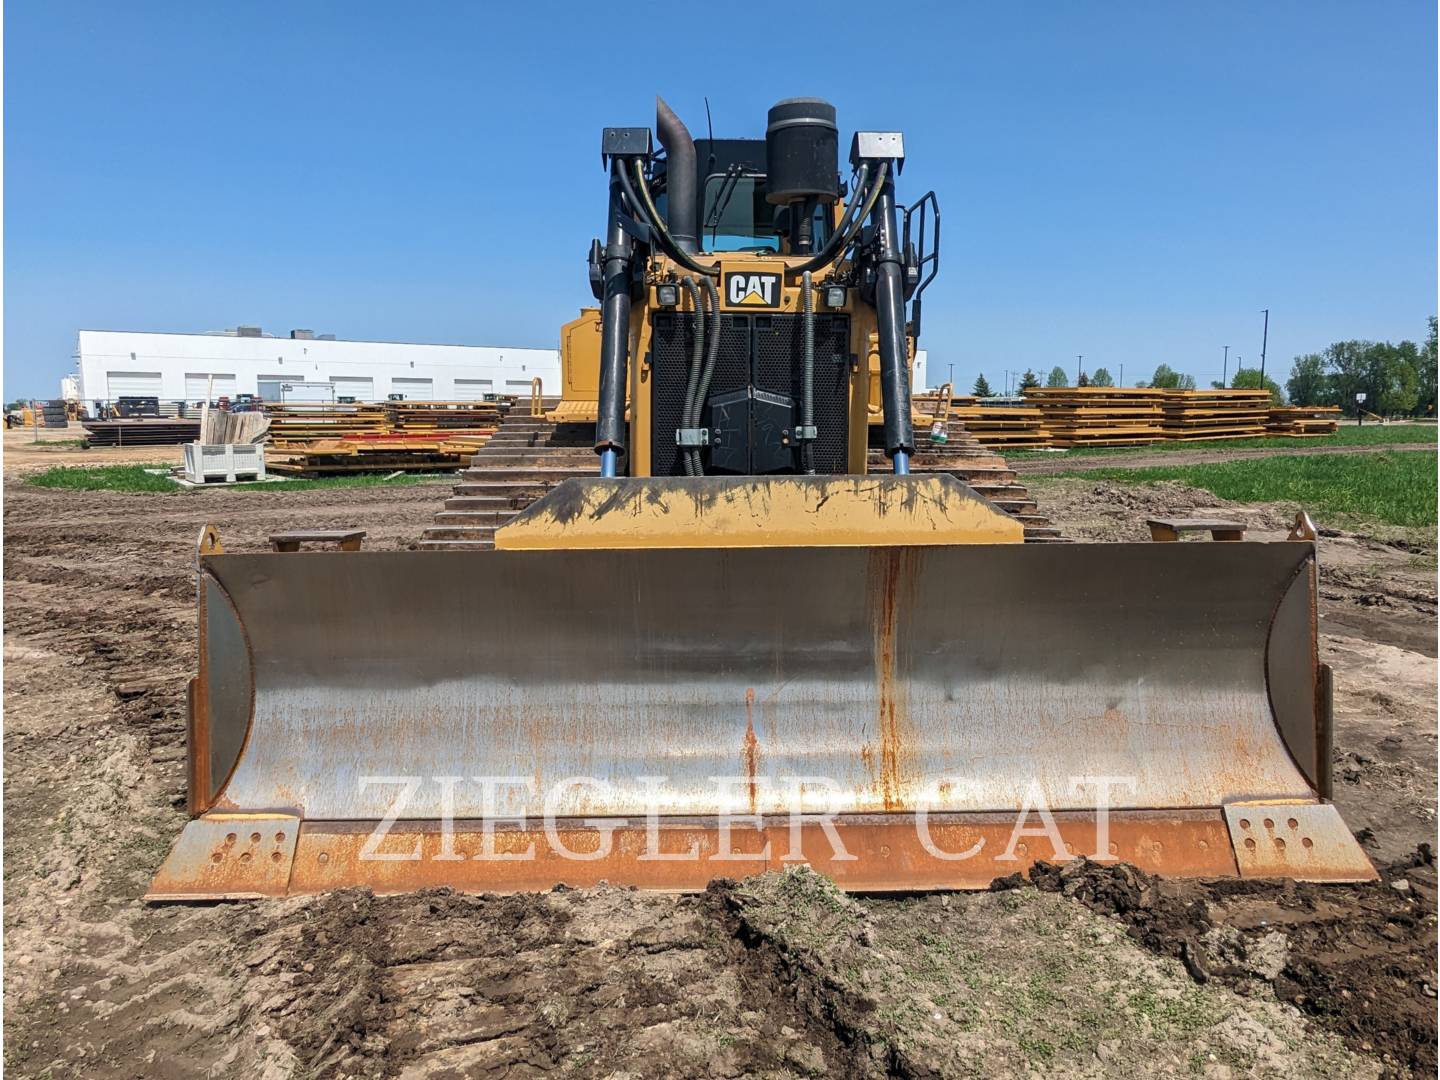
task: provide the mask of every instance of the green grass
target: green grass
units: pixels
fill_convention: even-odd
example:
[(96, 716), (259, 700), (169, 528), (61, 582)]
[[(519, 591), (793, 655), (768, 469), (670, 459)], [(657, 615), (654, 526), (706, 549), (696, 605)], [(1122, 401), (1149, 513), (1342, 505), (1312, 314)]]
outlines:
[(319, 489), (410, 486), (440, 480), (453, 483), (453, 476), (445, 473), (405, 473), (388, 480), (389, 472), (341, 475), (312, 479), (292, 479), (282, 484), (272, 483), (233, 484), (228, 490), (253, 491), (301, 491)]
[(1357, 455), (1353, 454), (1281, 455), (1205, 464), (1130, 468), (1116, 467), (1052, 474), (1087, 479), (1105, 479), (1124, 483), (1176, 481), (1207, 490), (1222, 498), (1238, 502), (1293, 502), (1315, 512), (1357, 523), (1368, 522), (1410, 527), (1434, 527), (1437, 523), (1437, 451), (1414, 451)]
[(1282, 448), (1287, 449), (1437, 443), (1437, 425), (1427, 423), (1382, 425), (1368, 424), (1358, 427), (1353, 424), (1342, 425), (1334, 435), (1299, 439), (1270, 436), (1246, 439), (1159, 442), (1141, 446), (1113, 447), (1079, 447), (1071, 449), (1062, 456), (1053, 452), (1017, 449), (1000, 451), (1008, 458), (1031, 458), (1063, 461), (1065, 457), (1082, 456), (1106, 456), (1121, 457), (1160, 452), (1182, 452), (1200, 450), (1226, 450), (1256, 448)]
[[(90, 466), (57, 466), (24, 476), (25, 482), (40, 487), (85, 491), (110, 491), (130, 493), (157, 493), (190, 494), (200, 489), (181, 487), (165, 476), (152, 473), (143, 465)], [(382, 486), (407, 486), (434, 480), (434, 475), (407, 473), (389, 480), (386, 473), (337, 476), (317, 479), (293, 480), (282, 483), (253, 483), (228, 486), (223, 490), (284, 492), (324, 489)]]
[(116, 465), (94, 467), (72, 466), (57, 466), (25, 476), (25, 481), (35, 486), (82, 491), (116, 491), (138, 493), (173, 492), (180, 489), (166, 477), (149, 473), (143, 465)]

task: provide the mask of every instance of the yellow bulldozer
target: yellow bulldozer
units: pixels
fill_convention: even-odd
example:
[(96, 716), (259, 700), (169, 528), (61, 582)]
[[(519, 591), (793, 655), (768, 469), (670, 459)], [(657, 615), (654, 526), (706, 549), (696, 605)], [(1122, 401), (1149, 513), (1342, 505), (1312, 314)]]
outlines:
[[(193, 815), (150, 887), (152, 900), (284, 896), (360, 885), (384, 893), (436, 886), (489, 892), (611, 882), (678, 890), (803, 862), (857, 891), (978, 888), (1042, 859), (1120, 860), (1168, 874), (1364, 881), (1375, 872), (1330, 801), (1331, 675), (1317, 657), (1316, 534), (1303, 515), (1286, 541), (1027, 545), (1021, 523), (946, 473), (917, 471), (910, 382), (924, 291), (939, 267), (939, 207), (933, 192), (902, 209), (896, 193), (906, 149), (900, 131), (856, 132), (842, 179), (835, 108), (805, 97), (773, 106), (763, 138), (697, 140), (661, 101), (655, 126), (604, 129), (608, 223), (588, 258), (601, 339), (592, 381), (568, 371), (567, 400), (593, 412), (599, 475), (565, 480), (494, 533), (494, 550), (225, 552), (213, 528), (202, 532), (198, 553), (199, 671), (190, 688), (189, 807)], [(887, 472), (866, 471), (870, 419), (878, 407)]]

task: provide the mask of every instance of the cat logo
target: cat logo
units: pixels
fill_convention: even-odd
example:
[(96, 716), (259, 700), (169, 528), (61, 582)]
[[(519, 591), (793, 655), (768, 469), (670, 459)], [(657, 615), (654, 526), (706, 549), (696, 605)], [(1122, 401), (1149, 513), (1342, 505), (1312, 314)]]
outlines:
[(725, 276), (725, 295), (727, 306), (734, 307), (778, 308), (780, 304), (780, 275), (771, 273), (727, 272)]

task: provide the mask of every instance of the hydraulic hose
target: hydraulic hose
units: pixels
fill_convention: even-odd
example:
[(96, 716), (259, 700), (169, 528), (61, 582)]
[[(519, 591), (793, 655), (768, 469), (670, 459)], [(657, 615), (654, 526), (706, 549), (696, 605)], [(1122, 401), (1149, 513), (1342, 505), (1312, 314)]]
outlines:
[(861, 194), (869, 167), (868, 163), (862, 164), (854, 197), (842, 216), (840, 224), (819, 253), (809, 260), (793, 269), (801, 272), (817, 270), (836, 260), (848, 247), (871, 212), (885, 184), (889, 162), (883, 160), (858, 214), (852, 215), (861, 202)]
[(806, 430), (801, 445), (801, 459), (805, 474), (815, 474), (813, 445), (814, 405), (815, 323), (814, 303), (811, 272), (807, 270), (802, 275), (802, 355), (803, 369), (801, 424)]
[[(704, 315), (700, 291), (692, 277), (687, 275), (680, 281), (690, 298), (695, 321), (691, 361), (689, 369), (682, 413), (681, 427), (689, 429), (698, 426), (697, 408), (695, 400), (699, 384), (704, 353)], [(699, 450), (685, 447), (682, 456), (686, 475), (699, 475)]]
[[(718, 289), (713, 278), (708, 276), (701, 280), (709, 302), (710, 327), (707, 335), (705, 362), (695, 399), (695, 410), (697, 426), (703, 410), (705, 400), (718, 358), (721, 327), (720, 299)], [(697, 468), (697, 475), (703, 475), (703, 468)], [(697, 464), (701, 455), (696, 450)]]
[(626, 195), (634, 205), (643, 206), (646, 215), (664, 253), (674, 261), (696, 274), (708, 277), (719, 276), (719, 265), (706, 267), (680, 248), (668, 230), (652, 199), (644, 175), (644, 163), (637, 157), (629, 159), (634, 167), (634, 181), (638, 181), (638, 189), (622, 164), (619, 170), (621, 181)]

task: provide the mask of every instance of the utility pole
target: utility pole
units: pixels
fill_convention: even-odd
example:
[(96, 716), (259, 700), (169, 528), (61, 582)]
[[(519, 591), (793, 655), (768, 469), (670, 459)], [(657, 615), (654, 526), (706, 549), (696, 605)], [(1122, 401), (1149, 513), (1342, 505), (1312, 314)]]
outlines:
[(1264, 318), (1264, 327), (1262, 339), (1262, 352), (1260, 366), (1260, 376), (1261, 388), (1264, 388), (1264, 384), (1266, 351), (1268, 344), (1268, 322), (1269, 308), (1263, 310)]
[(1083, 354), (1077, 355), (1077, 377), (1076, 386), (1080, 386), (1080, 377), (1083, 372), (1082, 370)]
[(952, 393), (953, 395), (953, 379), (954, 363), (949, 364), (949, 384), (951, 387)]
[(1119, 380), (1116, 386), (1122, 387), (1125, 385), (1123, 375), (1124, 369), (1124, 365), (1122, 361), (1119, 368)]
[(1222, 362), (1222, 376), (1221, 385), (1223, 389), (1228, 381), (1228, 355), (1229, 345), (1224, 345), (1224, 359)]

